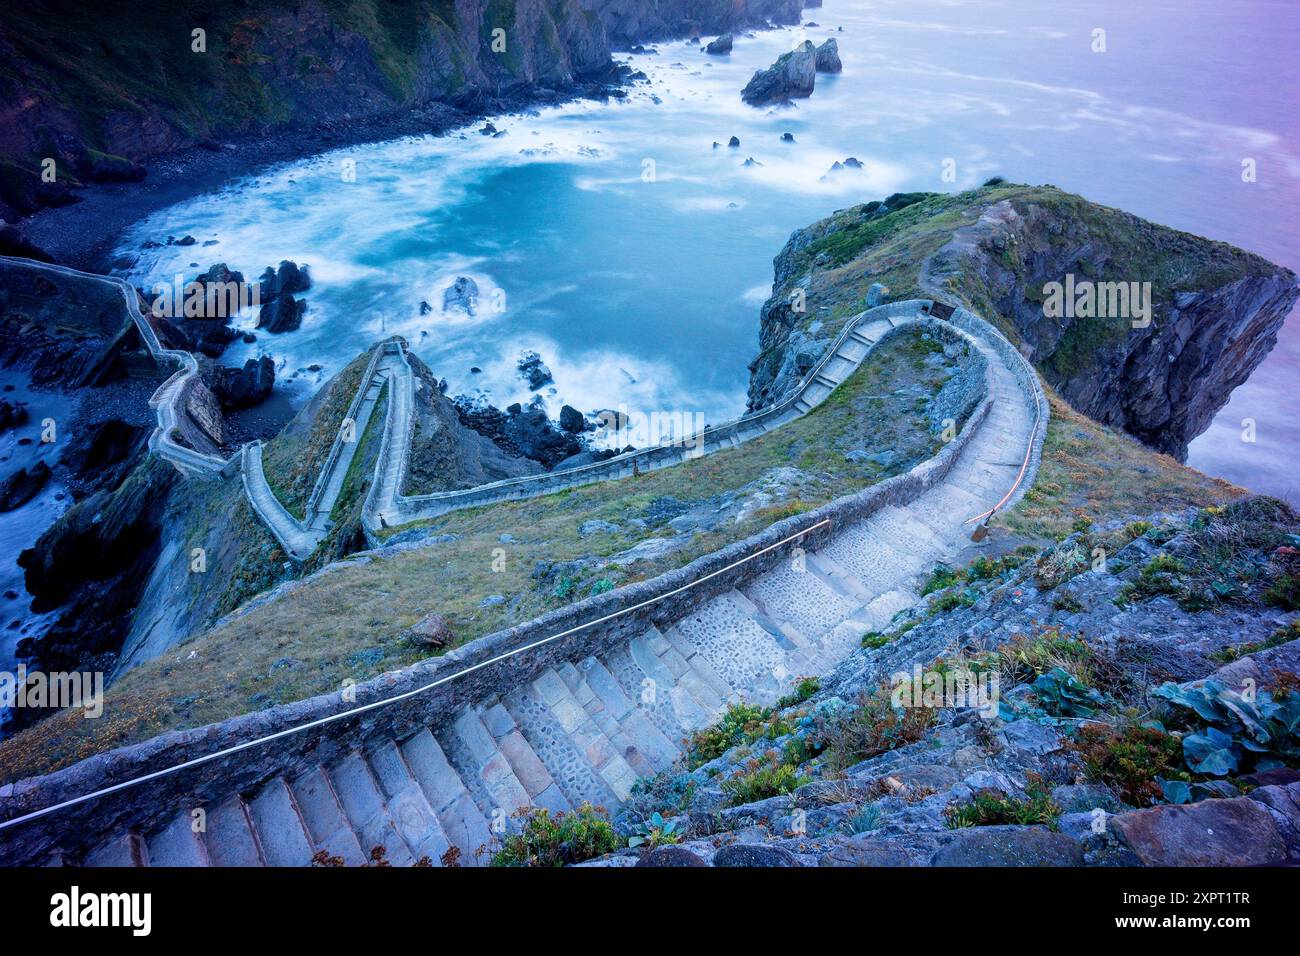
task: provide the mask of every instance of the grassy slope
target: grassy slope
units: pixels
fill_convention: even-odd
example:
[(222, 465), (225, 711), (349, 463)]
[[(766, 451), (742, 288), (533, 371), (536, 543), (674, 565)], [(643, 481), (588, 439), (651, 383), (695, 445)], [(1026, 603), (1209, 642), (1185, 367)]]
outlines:
[[(371, 562), (341, 565), (303, 584), (293, 598), (262, 606), (129, 673), (108, 691), (104, 716), (93, 721), (60, 714), (0, 745), (0, 774), (7, 779), (47, 771), (84, 756), (181, 726), (194, 726), (266, 706), (336, 689), (344, 678), (362, 680), (424, 657), (428, 651), (403, 640), (400, 633), (433, 609), (447, 616), (462, 642), (619, 583), (646, 578), (760, 530), (778, 518), (809, 509), (911, 467), (937, 450), (916, 385), (932, 394), (944, 373), (925, 361), (934, 346), (914, 335), (889, 344), (814, 412), (750, 443), (652, 474), (572, 490), (537, 499), (454, 513), (432, 522), (432, 531), (457, 535), (457, 540)], [(776, 469), (794, 465), (807, 474), (796, 494), (695, 536), (688, 545), (657, 560), (636, 562), (624, 571), (579, 559), (613, 555), (648, 537), (672, 534), (655, 516), (665, 498), (688, 504), (712, 502)], [(898, 456), (890, 468), (847, 460), (845, 450), (891, 450)], [(620, 531), (580, 535), (579, 526), (593, 518), (618, 523)], [(505, 571), (492, 571), (494, 550), (504, 549)], [(646, 515), (650, 527), (638, 531), (628, 519)], [(480, 607), (487, 595), (505, 595), (505, 603)], [(549, 572), (534, 579), (539, 562)]]
[(303, 520), (308, 499), (363, 377), (371, 355), (366, 352), (358, 356), (330, 381), (277, 437), (265, 444), (263, 450), (264, 469), (268, 483), (286, 509), (298, 519)]

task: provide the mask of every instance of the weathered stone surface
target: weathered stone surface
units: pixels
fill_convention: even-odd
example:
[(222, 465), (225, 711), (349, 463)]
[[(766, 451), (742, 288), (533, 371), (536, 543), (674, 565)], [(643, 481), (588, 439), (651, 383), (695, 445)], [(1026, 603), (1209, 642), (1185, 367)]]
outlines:
[(454, 640), (455, 635), (445, 617), (436, 612), (432, 612), (411, 627), (404, 636), (432, 647), (445, 647), (451, 644)]
[(733, 844), (720, 848), (713, 858), (714, 867), (796, 867), (800, 865), (798, 860), (792, 852), (780, 847), (751, 844)]
[(639, 867), (707, 867), (707, 863), (694, 853), (684, 847), (674, 846), (662, 846), (645, 853), (636, 864)]
[(1246, 797), (1227, 800), (1209, 800), (1185, 806), (1160, 806), (1117, 815), (1108, 822), (1143, 864), (1150, 866), (1205, 866), (1268, 865), (1284, 862), (1288, 854), (1272, 817), (1261, 803)]
[(1063, 834), (1037, 827), (998, 827), (969, 828), (956, 831), (953, 841), (939, 849), (931, 859), (931, 866), (1081, 866), (1083, 862), (1083, 849), (1077, 841)]
[(840, 844), (821, 856), (818, 865), (824, 867), (904, 867), (917, 865), (905, 848), (897, 841), (868, 836), (861, 836)]
[(723, 34), (708, 43), (705, 48), (706, 53), (717, 55), (728, 54), (732, 51), (733, 45), (733, 38), (731, 34)]

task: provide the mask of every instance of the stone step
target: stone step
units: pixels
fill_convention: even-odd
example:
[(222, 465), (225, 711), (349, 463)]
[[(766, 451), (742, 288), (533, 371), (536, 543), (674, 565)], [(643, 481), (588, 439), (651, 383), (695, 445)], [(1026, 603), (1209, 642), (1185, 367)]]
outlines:
[(387, 741), (367, 752), (367, 761), (384, 797), (388, 816), (417, 861), (427, 857), (431, 865), (441, 865), (442, 858), (451, 845), (434, 811), (406, 764), (395, 742)]
[(682, 724), (677, 711), (672, 705), (668, 695), (661, 693), (657, 683), (644, 672), (634, 660), (628, 647), (624, 644), (611, 649), (599, 658), (600, 662), (615, 679), (629, 699), (660, 731), (675, 746), (691, 731)]
[(82, 865), (88, 867), (111, 867), (118, 868), (143, 866), (146, 862), (145, 850), (142, 839), (136, 833), (127, 833), (115, 837), (88, 853), (82, 860)]
[(567, 811), (572, 807), (539, 758), (529, 745), (505, 706), (494, 694), (489, 703), (485, 702), (479, 716), (529, 796), (531, 805), (559, 812)]
[(665, 638), (690, 667), (693, 674), (709, 686), (717, 697), (725, 703), (740, 699), (738, 693), (713, 667), (693, 643), (674, 626), (670, 626), (661, 631)]
[(316, 850), (323, 850), (329, 858), (340, 857), (348, 866), (360, 866), (367, 862), (369, 848), (363, 851), (360, 840), (347, 819), (331, 781), (323, 768), (316, 767), (292, 781), (290, 789), (309, 838)]
[(463, 707), (452, 720), (452, 747), (446, 750), (447, 755), (467, 785), (471, 776), (481, 785), (487, 805), (480, 805), (490, 819), (495, 808), (503, 811), (508, 818), (513, 818), (517, 812), (530, 806), (530, 799), (527, 791), (514, 774), (508, 762), (475, 712), (468, 707)]
[(211, 865), (221, 867), (240, 867), (261, 866), (266, 864), (253, 831), (247, 807), (240, 797), (236, 796), (229, 799), (207, 814), (204, 840)]
[(816, 641), (856, 609), (862, 602), (851, 600), (839, 594), (808, 568), (808, 555), (800, 559), (783, 561), (742, 588), (742, 593), (787, 633), (801, 634), (807, 641)]
[(146, 841), (149, 865), (157, 867), (201, 867), (210, 865), (207, 849), (200, 835), (194, 831), (194, 819), (191, 811), (187, 809), (175, 814), (165, 827), (148, 837)]
[(539, 675), (532, 683), (532, 692), (547, 705), (556, 721), (567, 735), (571, 743), (605, 782), (620, 803), (628, 798), (637, 775), (575, 697), (560, 675), (553, 668)]
[(879, 531), (872, 520), (868, 519), (840, 531), (834, 540), (818, 552), (819, 556), (828, 557), (854, 576), (872, 596), (878, 595), (920, 572), (928, 560), (913, 550), (901, 551), (890, 543), (886, 536)]
[(707, 705), (696, 698), (678, 678), (667, 662), (658, 655), (653, 644), (670, 648), (660, 634), (656, 631), (652, 635), (653, 641), (644, 634), (632, 638), (628, 643), (628, 650), (638, 667), (654, 681), (656, 692), (660, 695), (666, 695), (682, 727), (689, 730), (710, 724), (716, 705)]
[(283, 777), (277, 777), (269, 781), (248, 804), (249, 815), (264, 859), (268, 866), (310, 866), (314, 852), (294, 799)]
[(613, 810), (620, 804), (615, 793), (559, 722), (552, 709), (531, 685), (520, 685), (505, 695), (504, 702), (527, 742), (540, 759), (570, 805), (576, 807), (586, 802)]
[(463, 782), (449, 762), (431, 732), (425, 729), (398, 745), (408, 767), (435, 812), (450, 843), (460, 850), (459, 862), (463, 867), (485, 862), (479, 850), (491, 845), (492, 835), (487, 821)]
[(730, 593), (712, 599), (677, 622), (676, 627), (720, 675), (745, 698), (751, 700), (775, 699), (790, 677), (785, 662), (785, 648), (750, 616)]
[(367, 857), (372, 857), (376, 849), (382, 847), (385, 852), (384, 859), (395, 866), (410, 866), (417, 858), (401, 835), (395, 822), (389, 814), (378, 785), (367, 762), (359, 752), (353, 752), (329, 769), (329, 777), (341, 806)]

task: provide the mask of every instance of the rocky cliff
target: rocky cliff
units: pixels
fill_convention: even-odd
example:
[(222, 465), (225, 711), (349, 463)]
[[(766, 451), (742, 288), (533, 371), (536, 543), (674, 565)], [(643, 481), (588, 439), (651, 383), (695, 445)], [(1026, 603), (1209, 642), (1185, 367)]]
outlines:
[(761, 351), (752, 368), (750, 406), (768, 405), (796, 380), (821, 341), (834, 334), (844, 316), (861, 309), (861, 296), (873, 281), (882, 281), (894, 295), (941, 293), (995, 319), (1019, 343), (1049, 383), (1078, 410), (1178, 458), (1275, 344), (1277, 333), (1300, 293), (1294, 273), (1229, 245), (1174, 230), (1051, 188), (994, 184), (959, 195), (903, 194), (846, 210), (794, 233), (775, 262), (775, 293), (762, 309)]
[[(665, 36), (798, 21), (800, 0), (709, 0), (703, 3), (606, 0), (308, 0), (290, 5), (261, 0), (236, 5), (199, 2), (167, 5), (117, 4), (92, 8), (64, 0), (39, 0), (0, 9), (0, 179), (0, 215), (11, 221), (40, 207), (74, 201), (73, 189), (83, 183), (140, 180), (153, 158), (198, 146), (214, 150), (227, 137), (290, 137), (322, 128), (357, 137), (368, 122), (428, 110), (426, 130), (447, 125), (448, 116), (436, 107), (482, 113), (527, 100), (603, 91), (619, 77), (609, 46)], [(41, 175), (49, 159), (55, 162), (53, 181)]]

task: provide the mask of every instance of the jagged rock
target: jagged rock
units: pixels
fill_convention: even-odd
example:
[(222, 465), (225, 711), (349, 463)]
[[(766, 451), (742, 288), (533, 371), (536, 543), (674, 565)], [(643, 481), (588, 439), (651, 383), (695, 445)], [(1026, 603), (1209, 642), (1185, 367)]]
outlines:
[(572, 434), (579, 434), (587, 429), (587, 422), (581, 412), (569, 405), (566, 404), (562, 406), (559, 420), (560, 426), (563, 430)]
[(523, 354), (517, 362), (517, 368), (520, 374), (528, 383), (531, 390), (536, 391), (549, 384), (553, 384), (553, 376), (550, 370), (536, 352), (529, 351)]
[(757, 72), (741, 92), (742, 99), (751, 105), (788, 102), (791, 98), (804, 98), (810, 96), (814, 90), (816, 69), (816, 51), (811, 41), (806, 41), (799, 49), (783, 54), (771, 67)]
[(17, 226), (0, 221), (0, 255), (25, 258), (48, 263), (53, 263), (54, 259), (49, 253), (29, 240), (25, 233)]
[(1116, 815), (1107, 822), (1143, 864), (1149, 866), (1227, 866), (1276, 865), (1287, 861), (1287, 849), (1272, 817), (1263, 804), (1247, 796), (1224, 800), (1212, 799), (1189, 805), (1163, 805)]
[(733, 38), (731, 34), (723, 34), (708, 43), (705, 48), (706, 53), (718, 55), (729, 54), (733, 48)]
[(816, 48), (815, 55), (815, 68), (817, 72), (832, 73), (841, 73), (843, 68), (838, 52), (837, 42), (833, 37), (825, 41), (822, 45)]
[(263, 356), (259, 359), (249, 359), (241, 369), (218, 366), (214, 368), (212, 390), (217, 397), (223, 409), (232, 410), (251, 407), (260, 403), (270, 395), (275, 381), (274, 361), (268, 356)]
[(704, 867), (708, 865), (704, 860), (689, 850), (683, 847), (669, 845), (656, 848), (642, 855), (635, 865), (639, 867)]
[(1063, 834), (1038, 827), (989, 826), (968, 828), (955, 831), (954, 840), (937, 850), (931, 860), (931, 866), (1080, 866), (1084, 864), (1082, 847), (1077, 841)]
[(799, 859), (790, 851), (782, 847), (752, 844), (731, 844), (720, 848), (713, 858), (713, 867), (800, 867)]
[(6, 399), (0, 399), (0, 433), (20, 426), (29, 420), (29, 413), (25, 404), (21, 402), (12, 402)]
[(265, 303), (261, 307), (257, 324), (257, 328), (276, 334), (294, 331), (301, 326), (302, 318), (306, 310), (306, 302), (297, 299), (289, 293), (284, 293)]
[(727, 145), (731, 148), (739, 148), (740, 144), (740, 141), (738, 137), (734, 135), (732, 135), (729, 140)]
[(780, 138), (782, 142), (791, 143), (795, 143), (795, 138), (793, 134), (787, 131), (782, 133)]
[(404, 633), (404, 637), (431, 647), (442, 648), (450, 646), (455, 641), (455, 635), (445, 617), (436, 612), (427, 615)]
[(442, 307), (444, 312), (448, 311), (454, 308), (460, 309), (470, 316), (475, 316), (479, 294), (479, 289), (476, 282), (471, 278), (463, 276), (459, 276), (444, 290)]
[(277, 270), (267, 266), (260, 279), (260, 299), (264, 304), (283, 294), (302, 293), (311, 288), (310, 269), (305, 265), (301, 267), (289, 260), (282, 260)]
[(51, 476), (51, 470), (44, 461), (37, 461), (30, 469), (20, 468), (0, 483), (0, 512), (12, 511), (27, 503), (39, 493)]

